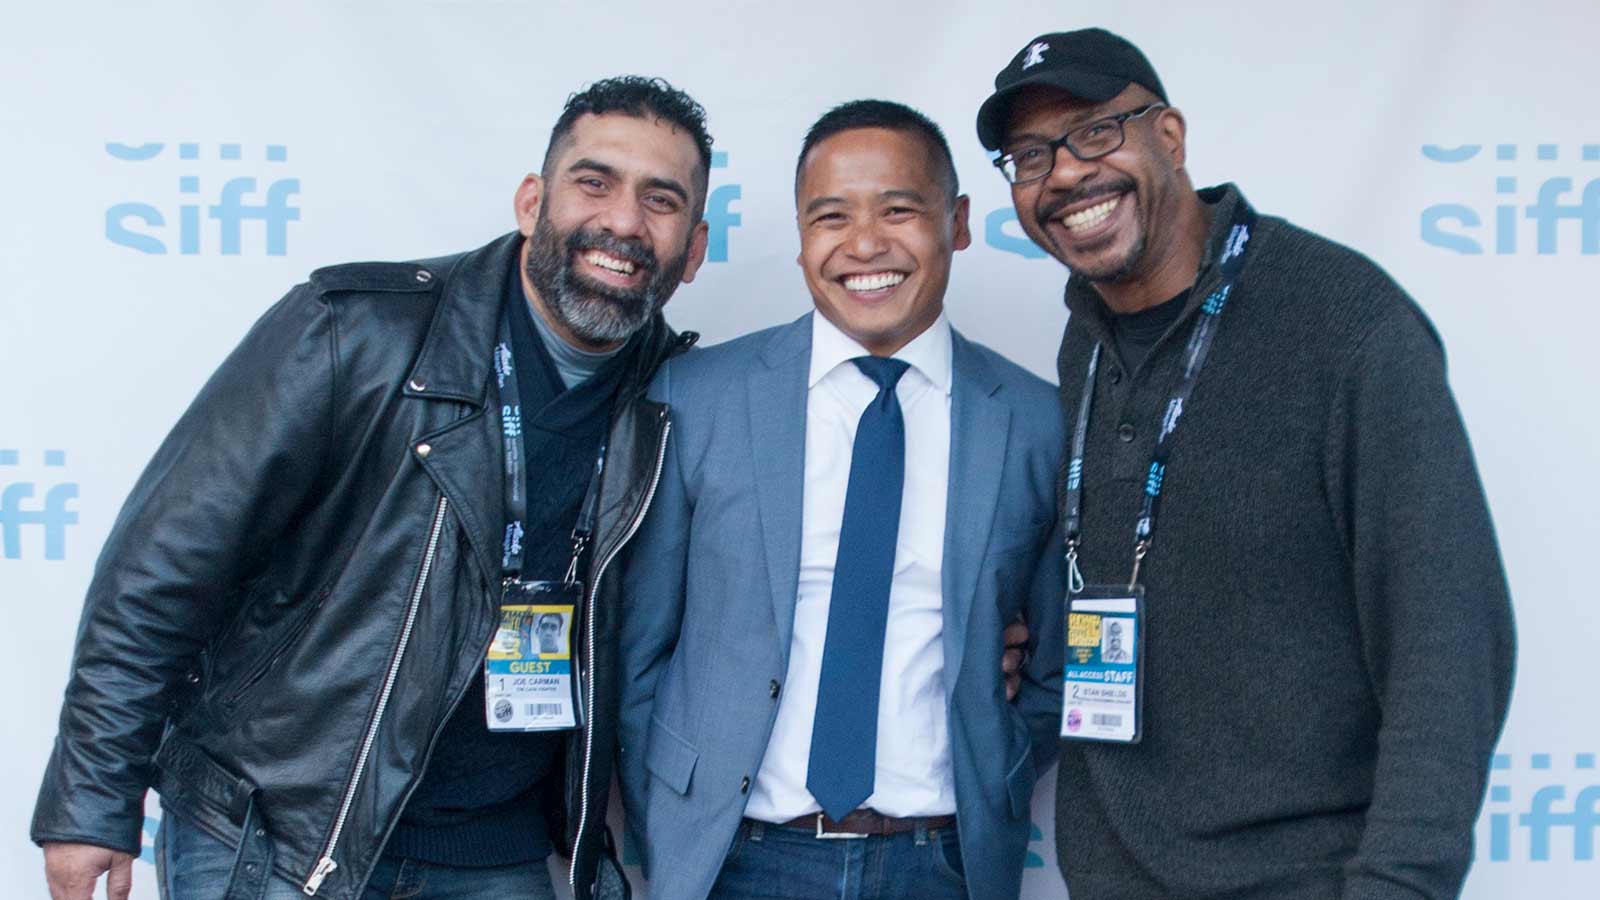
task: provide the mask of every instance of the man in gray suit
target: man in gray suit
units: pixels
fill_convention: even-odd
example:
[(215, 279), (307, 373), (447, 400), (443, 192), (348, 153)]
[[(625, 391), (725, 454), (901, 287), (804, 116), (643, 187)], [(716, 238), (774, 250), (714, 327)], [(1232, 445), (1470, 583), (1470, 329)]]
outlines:
[[(767, 897), (1003, 900), (1019, 893), (1035, 775), (1055, 756), (1059, 723), (1063, 560), (1053, 522), (1063, 425), (1051, 386), (952, 330), (942, 310), (952, 253), (969, 245), (968, 210), (942, 133), (924, 116), (898, 104), (863, 100), (831, 110), (808, 132), (795, 175), (801, 265), (817, 310), (797, 321), (675, 359), (657, 374), (650, 396), (671, 406), (673, 424), (657, 495), (627, 565), (622, 643), (622, 781), (631, 822), (643, 839), (652, 900)], [(1021, 612), (1034, 629), (1033, 649), (1015, 705), (1007, 703), (1001, 670), (1002, 628)]]

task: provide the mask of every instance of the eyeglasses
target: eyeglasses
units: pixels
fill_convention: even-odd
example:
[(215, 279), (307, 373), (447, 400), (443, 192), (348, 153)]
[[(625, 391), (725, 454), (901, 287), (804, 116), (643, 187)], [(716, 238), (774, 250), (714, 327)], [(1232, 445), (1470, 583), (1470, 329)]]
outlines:
[(1165, 103), (1153, 103), (1128, 112), (1101, 118), (1075, 128), (1053, 141), (1022, 145), (994, 160), (994, 164), (1009, 183), (1016, 185), (1042, 179), (1052, 172), (1058, 149), (1065, 146), (1078, 160), (1089, 161), (1103, 157), (1119, 149), (1125, 142), (1124, 123), (1165, 107)]

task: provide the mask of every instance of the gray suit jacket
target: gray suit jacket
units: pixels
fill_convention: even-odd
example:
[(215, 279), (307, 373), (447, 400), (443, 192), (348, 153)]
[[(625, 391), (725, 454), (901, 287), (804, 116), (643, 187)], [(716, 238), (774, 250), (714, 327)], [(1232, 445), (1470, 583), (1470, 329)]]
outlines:
[[(626, 565), (622, 640), (622, 782), (633, 832), (643, 837), (651, 900), (704, 900), (733, 840), (768, 742), (789, 657), (799, 569), (811, 314), (791, 323), (678, 357), (662, 367), (651, 387), (651, 398), (669, 404), (673, 420), (657, 496)], [(1056, 389), (989, 350), (954, 334), (950, 481), (943, 567), (945, 678), (961, 847), (973, 900), (1016, 898), (1030, 833), (1029, 807), (1036, 773), (1054, 757), (1058, 743), (1064, 573), (1055, 513), (1055, 483), (1064, 441)], [(1002, 630), (1020, 611), (1027, 617), (1035, 646), (1017, 702), (1006, 703), (1001, 672)]]

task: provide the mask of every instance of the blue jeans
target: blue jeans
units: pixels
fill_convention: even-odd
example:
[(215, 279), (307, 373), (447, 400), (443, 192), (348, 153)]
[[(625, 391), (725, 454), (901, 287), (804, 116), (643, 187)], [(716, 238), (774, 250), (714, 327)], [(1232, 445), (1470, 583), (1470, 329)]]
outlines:
[(929, 830), (921, 828), (902, 834), (854, 839), (818, 839), (813, 832), (745, 821), (740, 827), (708, 900), (941, 900), (967, 900), (966, 881), (956, 829)]
[[(378, 862), (364, 892), (363, 900), (537, 900), (554, 900), (555, 894), (545, 861), (490, 868), (459, 868), (385, 856)], [(219, 900), (232, 877), (238, 851), (208, 834), (193, 823), (169, 810), (164, 814), (155, 844), (157, 874), (162, 900)], [(306, 900), (299, 885), (275, 876), (268, 878), (256, 900)]]

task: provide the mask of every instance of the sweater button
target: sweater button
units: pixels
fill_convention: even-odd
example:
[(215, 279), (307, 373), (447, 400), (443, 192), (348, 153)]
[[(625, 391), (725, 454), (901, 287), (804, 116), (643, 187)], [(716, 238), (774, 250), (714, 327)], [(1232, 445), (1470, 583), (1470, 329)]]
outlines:
[(773, 699), (777, 699), (780, 694), (780, 684), (776, 679), (769, 681), (769, 696)]
[(1129, 443), (1133, 441), (1135, 436), (1135, 431), (1132, 425), (1128, 423), (1122, 423), (1117, 430), (1118, 439), (1125, 443)]
[(740, 794), (747, 794), (752, 780), (747, 776), (742, 778), (740, 786)]

